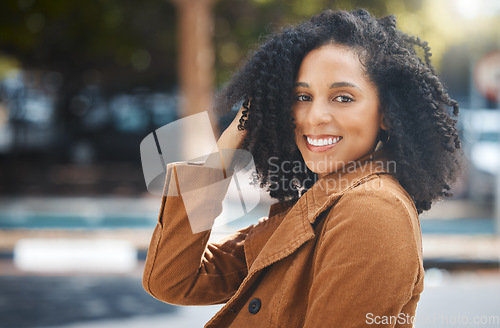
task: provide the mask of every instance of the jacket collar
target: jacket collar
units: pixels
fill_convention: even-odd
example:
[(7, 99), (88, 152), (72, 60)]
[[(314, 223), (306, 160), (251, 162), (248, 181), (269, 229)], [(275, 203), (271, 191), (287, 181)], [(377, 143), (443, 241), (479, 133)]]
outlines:
[(396, 163), (390, 160), (391, 157), (389, 151), (382, 148), (360, 158), (356, 161), (348, 162), (343, 168), (320, 179), (301, 198), (305, 198), (305, 202), (308, 210), (306, 216), (309, 222), (313, 224), (320, 213), (330, 207), (335, 200), (346, 191), (364, 182), (375, 174), (394, 174), (396, 169)]
[(341, 169), (321, 178), (297, 201), (273, 204), (270, 210), (270, 217), (278, 213), (284, 216), (281, 222), (262, 249), (255, 260), (251, 258), (247, 258), (248, 263), (251, 264), (250, 271), (253, 272), (261, 269), (289, 255), (307, 241), (315, 237), (313, 225), (319, 215), (333, 205), (340, 197), (346, 191), (364, 182), (375, 174), (390, 174), (395, 172), (395, 162), (389, 160), (390, 153), (382, 148), (347, 164)]

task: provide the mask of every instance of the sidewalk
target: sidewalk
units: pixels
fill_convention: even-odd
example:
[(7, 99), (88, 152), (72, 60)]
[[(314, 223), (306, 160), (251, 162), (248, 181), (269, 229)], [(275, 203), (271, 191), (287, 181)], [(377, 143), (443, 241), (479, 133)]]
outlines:
[(91, 322), (78, 323), (61, 326), (51, 326), (39, 327), (42, 328), (146, 328), (186, 328), (201, 327), (211, 319), (222, 306), (223, 305), (215, 305), (211, 306), (189, 306), (179, 307), (175, 315), (170, 314), (164, 315), (135, 316), (131, 318), (110, 320), (90, 321)]
[[(209, 306), (174, 306), (156, 301), (142, 290), (139, 278), (65, 277), (11, 277), (7, 279), (0, 277), (0, 288), (4, 291), (0, 296), (0, 302), (8, 308), (3, 310), (0, 304), (1, 326), (13, 328), (178, 328), (202, 327), (220, 309), (221, 305)], [(425, 285), (417, 311), (415, 328), (446, 327), (454, 327), (459, 315), (470, 322), (475, 317), (487, 318), (492, 325), (482, 325), (486, 327), (500, 327), (500, 314), (497, 307), (500, 302), (500, 273), (483, 271), (473, 272), (449, 272), (437, 269), (426, 270)]]
[[(140, 257), (144, 257), (149, 244), (151, 235), (156, 224), (161, 200), (159, 196), (147, 196), (140, 198), (121, 198), (111, 197), (89, 198), (65, 198), (61, 197), (43, 198), (0, 198), (0, 255), (6, 258), (20, 239), (30, 238), (104, 239), (127, 240), (139, 251)], [(423, 236), (424, 259), (443, 259), (459, 261), (493, 261), (498, 263), (500, 259), (500, 236), (494, 235), (494, 223), (492, 219), (492, 208), (485, 205), (472, 203), (465, 200), (454, 200), (435, 204), (431, 210), (421, 215), (421, 225)], [(269, 203), (265, 202), (246, 217), (226, 225), (214, 227), (211, 239), (218, 240), (244, 226), (257, 222), (260, 217), (267, 215)], [(14, 228), (1, 230), (3, 226), (10, 226)]]
[[(202, 327), (222, 306), (200, 306), (178, 307), (158, 302), (143, 290), (141, 280), (145, 256), (157, 218), (160, 204), (160, 197), (147, 196), (142, 198), (60, 198), (0, 199), (0, 224), (18, 225), (16, 228), (0, 230), (0, 315), (6, 327), (39, 328), (180, 328)], [(451, 318), (461, 309), (471, 314), (492, 315), (497, 313), (496, 306), (500, 301), (500, 237), (494, 235), (489, 209), (485, 206), (459, 200), (435, 205), (432, 210), (420, 217), (423, 235), (424, 265), (426, 269), (426, 285), (417, 313), (417, 328), (442, 327), (442, 321)], [(135, 269), (125, 273), (42, 273), (22, 271), (13, 264), (13, 250), (19, 239), (46, 239), (93, 240), (110, 239), (127, 241), (139, 251)], [(256, 223), (259, 217), (267, 215), (266, 205), (259, 208), (250, 216), (226, 226), (219, 226), (213, 230), (212, 239), (217, 240), (247, 224)]]

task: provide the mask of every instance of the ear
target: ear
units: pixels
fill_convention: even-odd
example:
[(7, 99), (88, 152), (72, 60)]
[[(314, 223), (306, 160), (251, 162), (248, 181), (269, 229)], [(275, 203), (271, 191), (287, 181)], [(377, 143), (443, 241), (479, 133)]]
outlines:
[(387, 124), (385, 117), (383, 112), (382, 111), (380, 118), (380, 128), (384, 130), (388, 130), (389, 128), (389, 124)]

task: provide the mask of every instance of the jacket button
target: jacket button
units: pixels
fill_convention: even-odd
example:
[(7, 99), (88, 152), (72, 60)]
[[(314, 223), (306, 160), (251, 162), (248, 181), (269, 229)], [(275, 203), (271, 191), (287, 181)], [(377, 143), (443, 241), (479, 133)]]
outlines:
[(255, 298), (251, 300), (249, 304), (248, 309), (251, 314), (255, 314), (258, 313), (261, 307), (261, 303), (260, 299), (256, 298)]

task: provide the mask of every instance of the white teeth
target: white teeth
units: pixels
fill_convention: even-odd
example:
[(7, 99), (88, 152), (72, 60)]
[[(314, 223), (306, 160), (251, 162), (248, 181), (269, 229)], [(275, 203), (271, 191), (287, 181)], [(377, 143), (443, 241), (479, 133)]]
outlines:
[(341, 138), (339, 137), (326, 139), (313, 139), (309, 137), (307, 137), (307, 141), (310, 145), (317, 146), (331, 145), (338, 142)]

